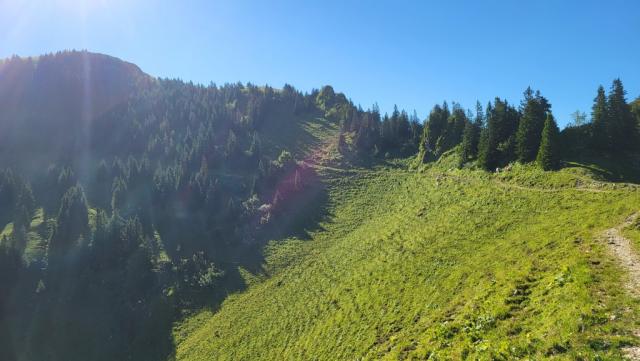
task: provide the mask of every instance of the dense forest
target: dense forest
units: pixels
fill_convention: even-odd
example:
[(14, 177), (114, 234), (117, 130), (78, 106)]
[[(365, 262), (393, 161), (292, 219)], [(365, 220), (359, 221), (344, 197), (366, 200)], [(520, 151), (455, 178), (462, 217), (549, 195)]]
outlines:
[(586, 122), (585, 116), (577, 112), (578, 117), (561, 132), (551, 111), (551, 104), (540, 92), (527, 88), (519, 107), (509, 104), (508, 101), (497, 98), (484, 109), (481, 104), (477, 102), (475, 114), (469, 111), (465, 112), (455, 102), (451, 111), (446, 102), (441, 106), (437, 104), (431, 112), (425, 124), (423, 137), (420, 143), (420, 158), (424, 161), (434, 160), (447, 151), (459, 145), (460, 159), (463, 164), (473, 160), (478, 167), (491, 171), (515, 161), (523, 163), (536, 162), (546, 171), (560, 168), (562, 159), (570, 159), (578, 155), (591, 156), (620, 157), (624, 160), (640, 151), (638, 99), (631, 105), (627, 104), (626, 93), (620, 80), (615, 79), (608, 94), (600, 85), (593, 103), (591, 122)]
[(307, 212), (310, 203), (322, 204), (323, 185), (308, 151), (300, 150), (278, 134), (306, 120), (322, 119), (336, 126), (336, 146), (342, 165), (368, 166), (394, 158), (416, 157), (416, 162), (433, 162), (449, 151), (459, 152), (459, 167), (477, 167), (491, 172), (515, 162), (538, 164), (543, 170), (555, 170), (579, 156), (636, 160), (639, 145), (640, 99), (628, 104), (621, 80), (614, 80), (608, 92), (598, 87), (589, 121), (582, 115), (561, 131), (551, 111), (551, 103), (539, 92), (527, 87), (519, 106), (499, 98), (483, 107), (479, 102), (471, 112), (455, 102), (436, 105), (424, 121), (397, 108), (383, 116), (376, 105), (365, 110), (328, 86), (305, 93), (287, 85), (280, 89), (250, 84), (203, 85), (150, 77), (135, 66), (110, 57), (84, 52), (64, 52), (33, 58), (14, 57), (0, 62), (0, 285), (0, 360), (62, 360), (165, 359), (171, 352), (171, 323), (187, 311), (217, 305), (230, 293), (243, 287), (238, 268), (258, 267), (265, 242), (303, 230), (315, 212)]
[[(287, 141), (274, 135), (274, 129), (292, 127), (303, 118), (325, 117), (352, 136), (354, 159), (356, 150), (409, 154), (416, 151), (421, 129), (417, 121), (398, 111), (382, 119), (377, 111), (365, 112), (329, 86), (304, 94), (289, 86), (279, 89), (242, 84), (200, 86), (176, 80), (150, 78), (132, 65), (105, 56), (81, 52), (67, 52), (32, 58), (11, 58), (0, 64), (2, 103), (0, 157), (3, 169), (0, 178), (2, 241), (3, 285), (8, 285), (0, 303), (3, 359), (98, 359), (160, 359), (170, 352), (168, 335), (178, 311), (214, 305), (239, 286), (238, 266), (253, 267), (264, 243), (275, 235), (295, 232), (297, 218), (305, 220), (304, 202), (320, 201), (322, 191), (316, 175), (301, 151), (283, 146)], [(64, 324), (65, 333), (51, 332)], [(89, 69), (84, 81), (76, 76)]]

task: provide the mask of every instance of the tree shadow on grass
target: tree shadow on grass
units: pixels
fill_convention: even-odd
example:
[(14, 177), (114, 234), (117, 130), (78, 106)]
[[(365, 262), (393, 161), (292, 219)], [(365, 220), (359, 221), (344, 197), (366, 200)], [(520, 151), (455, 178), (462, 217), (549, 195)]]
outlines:
[(331, 215), (328, 210), (329, 198), (327, 186), (318, 174), (314, 170), (306, 173), (305, 185), (302, 189), (287, 194), (272, 217), (268, 224), (262, 226), (260, 230), (255, 236), (255, 244), (244, 248), (234, 258), (239, 257), (237, 263), (254, 274), (263, 273), (265, 261), (264, 254), (264, 247), (269, 241), (286, 239), (294, 237), (301, 240), (310, 240), (313, 232), (324, 230), (321, 223), (330, 219)]
[(581, 154), (565, 156), (565, 165), (569, 168), (580, 168), (592, 173), (596, 179), (611, 182), (640, 183), (640, 157), (636, 154), (631, 154), (615, 156), (611, 156), (599, 154), (582, 153)]
[(326, 182), (311, 168), (306, 168), (304, 172), (304, 186), (294, 191), (286, 192), (277, 209), (273, 213), (268, 223), (261, 224), (259, 219), (255, 219), (256, 231), (252, 233), (246, 242), (240, 242), (234, 247), (229, 248), (215, 255), (214, 263), (225, 272), (212, 291), (205, 294), (197, 295), (189, 299), (189, 303), (181, 306), (189, 312), (179, 318), (188, 316), (190, 312), (196, 312), (204, 309), (215, 312), (219, 309), (221, 303), (231, 294), (241, 292), (247, 288), (247, 283), (242, 269), (260, 277), (266, 273), (264, 269), (265, 261), (264, 247), (271, 241), (276, 241), (294, 237), (301, 240), (311, 240), (311, 233), (323, 230), (322, 223), (330, 218), (329, 207), (329, 196)]

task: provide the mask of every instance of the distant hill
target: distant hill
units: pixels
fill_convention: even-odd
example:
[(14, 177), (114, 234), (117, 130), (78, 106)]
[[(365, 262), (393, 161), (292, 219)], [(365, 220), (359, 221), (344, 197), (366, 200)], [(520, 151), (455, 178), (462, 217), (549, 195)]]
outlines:
[(15, 116), (36, 117), (43, 112), (56, 119), (65, 118), (77, 121), (82, 117), (93, 118), (124, 102), (130, 95), (143, 89), (152, 79), (135, 65), (110, 56), (82, 51), (70, 51), (54, 54), (44, 55), (32, 58), (24, 58), (14, 57), (0, 61), (0, 106), (4, 107), (3, 117), (8, 118)]
[[(271, 238), (303, 233), (314, 224), (327, 197), (311, 164), (331, 162), (337, 157), (338, 121), (324, 116), (336, 106), (354, 108), (343, 95), (322, 97), (332, 105), (316, 103), (317, 91), (305, 94), (289, 86), (282, 89), (246, 84), (207, 86), (150, 77), (134, 65), (109, 56), (84, 52), (65, 52), (33, 58), (12, 58), (0, 62), (0, 281), (5, 289), (0, 297), (0, 360), (163, 359), (170, 351), (170, 323), (178, 313), (205, 306), (215, 306), (229, 292), (245, 287), (240, 270), (260, 268), (263, 245)], [(66, 321), (64, 332), (50, 332), (56, 319)], [(94, 314), (91, 328), (87, 315)], [(149, 351), (149, 341), (158, 346)], [(104, 336), (116, 331), (119, 337)]]
[(101, 116), (126, 102), (132, 94), (140, 92), (152, 83), (153, 79), (144, 73), (135, 65), (110, 56), (86, 52), (72, 51), (29, 58), (13, 57), (0, 62), (0, 149), (5, 165), (16, 158), (6, 157), (7, 154), (28, 153), (34, 156), (33, 161), (37, 161), (38, 156), (59, 152), (77, 152), (86, 146), (83, 142), (94, 121)]

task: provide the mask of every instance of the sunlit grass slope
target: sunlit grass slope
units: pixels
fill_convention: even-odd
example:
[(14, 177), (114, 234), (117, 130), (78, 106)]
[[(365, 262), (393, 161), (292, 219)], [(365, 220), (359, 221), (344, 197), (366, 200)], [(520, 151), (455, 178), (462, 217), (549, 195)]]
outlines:
[(512, 359), (517, 358), (616, 359), (621, 356), (620, 347), (638, 342), (631, 334), (638, 326), (639, 305), (623, 292), (624, 274), (596, 237), (602, 230), (619, 224), (640, 206), (640, 192), (630, 186), (605, 184), (589, 180), (589, 173), (573, 168), (550, 174), (518, 165), (508, 173), (493, 175), (471, 170), (453, 170), (444, 162), (419, 171), (384, 168), (356, 171), (330, 176), (330, 218), (307, 240), (290, 239), (270, 247), (265, 268), (270, 277), (253, 284), (246, 292), (229, 297), (217, 312), (204, 311), (176, 325), (174, 332), (177, 360), (334, 360), (381, 359)]
[[(18, 244), (18, 248), (23, 252), (23, 261), (28, 265), (34, 262), (42, 261), (46, 259), (47, 248), (48, 240), (55, 225), (55, 218), (49, 217), (45, 219), (44, 209), (38, 208), (34, 213), (30, 224), (26, 232), (26, 238), (24, 244)], [(13, 223), (9, 222), (0, 232), (0, 242), (6, 239), (7, 241), (11, 239), (13, 235), (14, 229)], [(95, 227), (95, 223), (96, 209), (90, 207), (89, 212), (89, 224), (91, 228)]]

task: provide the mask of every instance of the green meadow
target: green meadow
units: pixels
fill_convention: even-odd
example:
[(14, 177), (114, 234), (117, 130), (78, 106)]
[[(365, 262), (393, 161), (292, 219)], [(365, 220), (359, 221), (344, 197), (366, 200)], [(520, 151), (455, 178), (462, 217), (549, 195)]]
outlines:
[(203, 310), (174, 325), (175, 360), (226, 360), (485, 359), (489, 360), (530, 359), (620, 359), (623, 346), (639, 344), (633, 333), (638, 326), (639, 303), (624, 292), (625, 273), (608, 253), (599, 236), (605, 229), (616, 226), (639, 208), (640, 194), (635, 186), (602, 182), (580, 166), (546, 173), (532, 166), (517, 166), (498, 174), (452, 167), (456, 157), (451, 155), (432, 165), (412, 169), (406, 164), (394, 164), (366, 169), (323, 170), (330, 197), (326, 219), (304, 239), (292, 238), (270, 242), (262, 272), (255, 274), (244, 272), (249, 288), (228, 298), (217, 310)]

